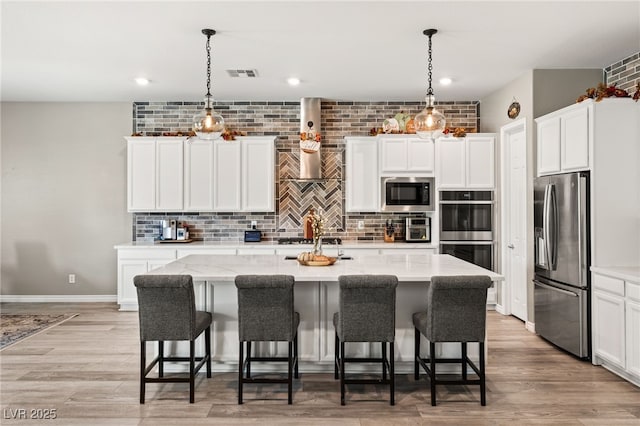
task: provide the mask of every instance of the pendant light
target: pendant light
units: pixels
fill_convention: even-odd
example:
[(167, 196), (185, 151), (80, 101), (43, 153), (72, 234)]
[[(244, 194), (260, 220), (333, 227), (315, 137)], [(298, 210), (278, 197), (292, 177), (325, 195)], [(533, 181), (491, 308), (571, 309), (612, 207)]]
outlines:
[(193, 117), (193, 129), (197, 136), (202, 139), (211, 140), (219, 138), (224, 131), (224, 118), (213, 110), (212, 105), (213, 98), (210, 92), (211, 81), (211, 51), (210, 40), (211, 36), (215, 35), (217, 31), (210, 29), (202, 29), (202, 33), (207, 37), (206, 47), (207, 55), (207, 92), (205, 96), (205, 108), (198, 114)]
[(444, 131), (446, 122), (444, 115), (434, 107), (435, 98), (432, 87), (432, 36), (437, 33), (437, 29), (428, 29), (423, 31), (424, 35), (428, 36), (428, 80), (429, 84), (426, 99), (426, 108), (415, 117), (414, 122), (417, 135), (421, 138), (429, 139), (437, 137)]

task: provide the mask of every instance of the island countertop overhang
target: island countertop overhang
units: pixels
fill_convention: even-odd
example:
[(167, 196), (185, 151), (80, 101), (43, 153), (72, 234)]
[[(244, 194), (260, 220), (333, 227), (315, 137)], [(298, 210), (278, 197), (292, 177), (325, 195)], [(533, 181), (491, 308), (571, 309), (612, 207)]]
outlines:
[(146, 274), (189, 274), (197, 281), (213, 281), (218, 282), (233, 281), (238, 274), (279, 274), (292, 275), (297, 282), (337, 281), (338, 276), (360, 274), (384, 274), (397, 275), (399, 282), (429, 282), (432, 276), (445, 275), (487, 275), (494, 281), (501, 281), (505, 278), (498, 273), (485, 269), (449, 255), (422, 255), (400, 254), (366, 255), (358, 256), (350, 260), (341, 260), (330, 266), (302, 266), (295, 260), (287, 260), (281, 255), (212, 255), (192, 254), (171, 262)]

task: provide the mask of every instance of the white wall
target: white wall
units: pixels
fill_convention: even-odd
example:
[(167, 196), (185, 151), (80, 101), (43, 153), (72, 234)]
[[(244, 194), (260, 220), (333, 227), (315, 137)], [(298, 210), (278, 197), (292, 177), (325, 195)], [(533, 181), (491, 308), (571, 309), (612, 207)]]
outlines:
[[(131, 215), (126, 212), (126, 144), (123, 136), (130, 134), (132, 126), (132, 103), (1, 103), (1, 151), (2, 177), (1, 232), (2, 240), (1, 263), (1, 295), (116, 295), (116, 254), (112, 245), (131, 240)], [(77, 284), (67, 284), (70, 273), (76, 274)]]

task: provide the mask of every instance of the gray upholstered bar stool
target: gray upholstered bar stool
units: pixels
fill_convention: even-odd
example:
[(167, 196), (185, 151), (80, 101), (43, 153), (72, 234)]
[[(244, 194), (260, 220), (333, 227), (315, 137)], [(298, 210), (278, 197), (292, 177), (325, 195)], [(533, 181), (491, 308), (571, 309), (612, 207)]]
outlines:
[[(336, 379), (340, 378), (341, 400), (341, 405), (345, 405), (345, 384), (388, 384), (390, 388), (390, 406), (395, 404), (394, 342), (395, 338), (395, 310), (397, 277), (390, 275), (346, 275), (339, 277), (339, 311), (333, 315), (333, 322), (335, 329), (335, 362), (334, 375)], [(381, 363), (382, 369), (382, 379), (346, 379), (345, 362), (356, 362)], [(347, 358), (345, 352), (345, 342), (381, 342), (381, 358)], [(387, 343), (389, 343), (389, 357), (387, 357)], [(387, 380), (387, 368), (390, 373)]]
[[(481, 406), (486, 406), (486, 393), (484, 347), (486, 324), (486, 309), (487, 289), (492, 285), (489, 276), (434, 276), (428, 286), (427, 295), (426, 311), (413, 313), (413, 322), (415, 329), (415, 350), (414, 373), (415, 379), (419, 380), (419, 365), (421, 365), (429, 376), (432, 406), (436, 406), (436, 384), (480, 385)], [(461, 358), (446, 358), (436, 359), (435, 342), (461, 342)], [(461, 379), (453, 380), (437, 379), (436, 363), (459, 363), (463, 372)], [(475, 365), (467, 356), (467, 342), (479, 342), (479, 366)], [(429, 342), (429, 359), (423, 359), (420, 355), (420, 344), (421, 334), (425, 336)], [(479, 379), (467, 379), (467, 365), (471, 367), (477, 375)]]
[[(243, 404), (243, 383), (288, 383), (288, 404), (292, 404), (292, 375), (298, 379), (298, 348), (297, 331), (300, 320), (299, 313), (294, 311), (294, 277), (287, 275), (238, 275), (235, 280), (238, 296), (239, 363), (238, 370), (238, 404)], [(288, 362), (288, 379), (262, 378), (251, 378), (251, 365), (253, 361), (260, 362)], [(288, 342), (288, 357), (262, 357), (252, 356), (251, 349), (251, 343), (257, 341), (268, 341), (272, 342), (283, 341)], [(246, 358), (244, 354), (244, 347), (246, 343)]]
[[(211, 377), (211, 330), (212, 316), (210, 312), (196, 311), (194, 291), (192, 277), (188, 275), (142, 275), (134, 277), (134, 284), (137, 289), (139, 312), (139, 322), (141, 346), (140, 393), (140, 403), (145, 404), (145, 383), (172, 382), (188, 382), (190, 391), (190, 403), (194, 403), (195, 375), (206, 362), (207, 379)], [(164, 357), (164, 341), (186, 341), (190, 342), (190, 352), (189, 357)], [(164, 377), (164, 361), (178, 361), (189, 362), (189, 377)], [(146, 367), (146, 341), (158, 341), (158, 356)], [(195, 339), (204, 332), (205, 339), (205, 356), (195, 358)], [(154, 379), (146, 376), (156, 364), (158, 364), (158, 377)], [(195, 361), (200, 361), (196, 366)]]

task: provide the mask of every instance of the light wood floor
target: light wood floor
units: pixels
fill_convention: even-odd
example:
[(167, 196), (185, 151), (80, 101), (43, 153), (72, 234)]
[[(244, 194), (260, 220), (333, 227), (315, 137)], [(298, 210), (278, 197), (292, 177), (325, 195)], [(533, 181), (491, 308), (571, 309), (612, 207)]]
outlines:
[[(30, 304), (4, 303), (0, 308), (7, 313), (47, 313), (56, 312), (79, 313), (77, 317), (0, 352), (0, 393), (2, 412), (1, 425), (81, 425), (225, 425), (244, 424), (304, 425), (308, 424), (337, 425), (481, 425), (543, 424), (566, 425), (640, 425), (640, 389), (601, 368), (572, 358), (525, 330), (522, 321), (490, 312), (488, 323), (488, 380), (487, 407), (480, 407), (477, 386), (470, 389), (458, 386), (441, 387), (438, 392), (439, 406), (430, 406), (428, 386), (425, 378), (416, 383), (410, 375), (397, 375), (396, 406), (389, 406), (387, 388), (372, 386), (348, 386), (346, 407), (340, 406), (339, 387), (332, 374), (301, 374), (301, 378), (294, 386), (294, 405), (286, 405), (286, 387), (278, 385), (247, 385), (244, 405), (237, 405), (235, 373), (214, 373), (212, 379), (201, 378), (196, 386), (196, 404), (188, 404), (188, 384), (149, 384), (145, 406), (138, 403), (139, 338), (136, 312), (118, 312), (114, 304)], [(28, 418), (32, 409), (56, 409), (57, 420), (10, 419), (17, 409), (25, 409)]]

